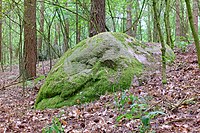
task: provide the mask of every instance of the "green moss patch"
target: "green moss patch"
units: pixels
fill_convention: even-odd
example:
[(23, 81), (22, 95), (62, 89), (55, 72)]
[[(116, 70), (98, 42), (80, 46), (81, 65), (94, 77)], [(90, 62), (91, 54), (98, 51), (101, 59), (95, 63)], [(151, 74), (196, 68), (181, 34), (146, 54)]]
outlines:
[[(49, 74), (39, 92), (36, 99), (35, 106), (36, 109), (54, 108), (65, 106), (69, 106), (77, 104), (81, 104), (86, 102), (90, 102), (99, 98), (99, 97), (107, 92), (112, 92), (114, 91), (128, 89), (132, 82), (134, 75), (139, 77), (143, 72), (148, 63), (148, 67), (153, 61), (155, 65), (155, 60), (153, 60), (152, 53), (144, 49), (145, 44), (141, 44), (133, 38), (125, 34), (121, 33), (113, 33), (105, 32), (91, 38), (89, 38), (81, 42), (76, 46), (72, 49), (68, 50), (60, 59), (55, 65)], [(149, 63), (149, 58), (151, 60)]]

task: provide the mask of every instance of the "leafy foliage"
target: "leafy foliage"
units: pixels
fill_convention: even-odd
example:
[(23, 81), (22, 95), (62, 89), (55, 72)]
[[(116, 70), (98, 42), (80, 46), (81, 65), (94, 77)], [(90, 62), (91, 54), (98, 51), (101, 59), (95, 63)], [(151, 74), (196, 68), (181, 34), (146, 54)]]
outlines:
[[(148, 101), (144, 101), (144, 99), (138, 97), (133, 95), (126, 95), (126, 91), (123, 91), (120, 97), (115, 97), (115, 104), (118, 109), (124, 112), (125, 113), (123, 113), (116, 118), (118, 119), (116, 119), (118, 122), (125, 118), (129, 120), (132, 119), (140, 119), (140, 133), (144, 133), (150, 130), (150, 121), (155, 117), (160, 114), (164, 114), (163, 112), (159, 111), (148, 111), (149, 109), (147, 102)], [(125, 108), (129, 108), (127, 109), (125, 111)]]
[(189, 43), (184, 41), (181, 41), (177, 43), (177, 47), (181, 49), (183, 53), (184, 52), (185, 52), (187, 47)]
[(49, 126), (45, 127), (42, 131), (42, 133), (64, 133), (64, 128), (63, 130), (60, 120), (59, 122), (59, 118), (55, 117), (54, 117), (52, 121), (52, 124)]

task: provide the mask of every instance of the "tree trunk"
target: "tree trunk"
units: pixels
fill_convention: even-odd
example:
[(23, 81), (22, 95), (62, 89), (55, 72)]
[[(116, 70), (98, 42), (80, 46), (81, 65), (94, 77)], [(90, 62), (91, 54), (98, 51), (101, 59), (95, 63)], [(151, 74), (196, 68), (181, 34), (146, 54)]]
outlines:
[[(153, 42), (159, 42), (158, 34), (158, 30), (156, 24), (156, 20), (155, 22), (156, 18), (155, 20), (155, 14), (151, 16), (153, 16), (152, 20), (153, 18)], [(153, 10), (153, 12), (154, 12), (154, 11)], [(157, 13), (156, 12), (156, 14), (157, 14)]]
[(24, 26), (24, 63), (25, 77), (27, 78), (31, 78), (36, 76), (36, 60), (37, 55), (36, 31), (36, 0), (25, 0), (24, 3), (24, 21), (25, 19)]
[[(151, 15), (152, 14), (148, 13), (148, 20), (147, 24), (148, 36), (148, 42), (152, 42), (152, 38), (151, 25)], [(148, 6), (148, 12), (151, 12), (150, 5), (146, 5)]]
[(190, 2), (190, 0), (185, 0), (188, 14), (190, 26), (192, 31), (193, 36), (196, 48), (198, 60), (198, 65), (200, 70), (200, 47), (198, 33), (195, 28), (195, 26), (193, 16), (191, 7)]
[(200, 16), (200, 0), (198, 0), (198, 16)]
[(193, 15), (195, 28), (196, 32), (198, 32), (198, 0), (193, 0)]
[[(116, 32), (116, 22), (115, 22), (113, 14), (111, 9), (110, 0), (107, 0), (107, 4), (109, 9), (109, 11), (112, 21), (112, 31), (115, 32)], [(112, 2), (112, 1), (111, 0), (111, 2)]]
[[(69, 48), (69, 22), (67, 18), (65, 19), (64, 19), (63, 24), (63, 26), (62, 26), (64, 30), (62, 31), (64, 31), (63, 34), (63, 42), (64, 40), (63, 49), (63, 53), (66, 52)], [(64, 18), (64, 14), (61, 12), (63, 17)], [(66, 9), (68, 6), (66, 2), (66, 4)]]
[(138, 24), (139, 20), (138, 17), (139, 19), (139, 13), (140, 7), (139, 9), (140, 5), (139, 7), (139, 1), (138, 0), (136, 1), (135, 12), (135, 21), (133, 27), (133, 37), (136, 37), (137, 33)]
[(168, 0), (165, 0), (165, 4), (166, 6), (164, 15), (164, 19), (166, 32), (166, 37), (167, 35), (166, 39), (166, 43), (173, 49), (174, 47), (171, 36), (171, 30), (169, 17), (170, 7), (170, 2), (172, 1)]
[[(12, 26), (11, 19), (9, 19), (9, 29), (10, 27), (9, 32), (9, 44), (10, 58), (10, 71), (12, 71), (12, 67), (13, 53), (12, 40)], [(12, 18), (11, 15), (10, 13), (10, 18)]]
[(180, 21), (181, 19), (180, 23), (181, 21), (180, 26), (180, 35), (181, 39), (180, 37), (181, 40), (179, 41), (187, 41), (188, 40), (187, 35), (187, 30), (188, 32), (187, 28), (187, 24), (188, 22), (186, 18), (187, 16), (187, 12), (186, 14), (185, 9), (186, 11), (185, 6), (184, 4), (181, 0), (180, 3), (181, 7), (180, 5), (181, 8)]
[(176, 41), (180, 41), (181, 31), (180, 17), (180, 0), (176, 0)]
[(79, 24), (79, 19), (78, 12), (79, 14), (78, 0), (76, 0), (76, 43), (77, 45), (80, 41), (80, 30), (79, 27), (80, 29)]
[(124, 20), (125, 16), (125, 12), (126, 12), (124, 8), (123, 10), (122, 17), (121, 21), (122, 19), (121, 27), (121, 31), (124, 31), (125, 29), (125, 18)]
[(157, 11), (156, 6), (156, 0), (153, 0), (153, 4), (154, 16), (156, 24), (158, 30), (159, 38), (160, 36), (160, 41), (162, 46), (161, 50), (162, 54), (162, 83), (165, 84), (167, 83), (166, 72), (166, 64), (165, 51), (166, 53), (165, 43), (163, 37), (163, 35), (161, 31), (160, 23), (158, 19)]
[(3, 67), (2, 63), (3, 65), (2, 54), (2, 0), (0, 0), (0, 59), (2, 70), (3, 72), (3, 68), (2, 65)]
[(139, 28), (140, 40), (142, 41), (143, 40), (142, 31), (142, 23), (140, 19), (139, 23), (139, 25), (140, 23)]
[(54, 24), (55, 28), (54, 37), (55, 35), (54, 40), (53, 46), (54, 44), (54, 46), (58, 45), (58, 33), (60, 32), (59, 29), (60, 31), (59, 27), (59, 23), (56, 23)]
[(38, 46), (38, 56), (41, 51), (42, 49), (42, 41), (43, 43), (42, 39), (43, 41), (44, 27), (44, 8), (45, 8), (44, 4), (44, 0), (43, 0), (39, 3), (41, 3), (40, 10), (40, 27), (39, 31)]
[(23, 21), (21, 17), (21, 14), (19, 12), (21, 11), (18, 11), (18, 15), (19, 23), (18, 21), (19, 25), (18, 24), (19, 28), (19, 43), (18, 41), (19, 45), (18, 43), (19, 47), (18, 45), (19, 51), (18, 49), (19, 57), (19, 74), (22, 78), (24, 81), (24, 67), (23, 52), (23, 39), (22, 41), (23, 35), (23, 26), (22, 25)]
[(105, 19), (105, 0), (91, 0), (91, 12), (89, 28), (89, 37), (91, 37), (99, 33), (104, 32), (106, 31), (105, 26), (106, 28)]
[(62, 52), (66, 52), (69, 48), (69, 24), (68, 20), (63, 21), (65, 22), (64, 27), (64, 46), (63, 50), (65, 50)]
[(127, 4), (128, 2), (127, 7), (127, 17), (126, 30), (127, 28), (126, 34), (131, 35), (129, 36), (133, 36), (132, 23), (132, 11), (133, 1), (131, 0), (127, 0)]

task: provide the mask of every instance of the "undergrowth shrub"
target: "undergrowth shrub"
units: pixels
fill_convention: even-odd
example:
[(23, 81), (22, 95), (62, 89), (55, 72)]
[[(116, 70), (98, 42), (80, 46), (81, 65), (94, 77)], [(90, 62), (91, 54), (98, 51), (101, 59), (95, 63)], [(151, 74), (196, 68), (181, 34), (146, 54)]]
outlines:
[(132, 95), (127, 95), (127, 92), (125, 91), (123, 92), (122, 92), (121, 96), (115, 96), (115, 102), (114, 102), (116, 107), (118, 108), (120, 112), (122, 112), (116, 119), (117, 122), (125, 118), (129, 120), (134, 119), (139, 119), (140, 121), (140, 126), (138, 127), (140, 132), (141, 133), (146, 133), (150, 131), (151, 130), (150, 123), (152, 119), (156, 117), (156, 116), (160, 114), (165, 114), (161, 111), (149, 111), (152, 110), (147, 103), (147, 102), (144, 98), (140, 98), (136, 96)]
[(59, 119), (60, 118), (54, 117), (52, 120), (52, 124), (49, 125), (42, 129), (42, 133), (64, 133), (64, 128), (63, 130), (62, 125)]

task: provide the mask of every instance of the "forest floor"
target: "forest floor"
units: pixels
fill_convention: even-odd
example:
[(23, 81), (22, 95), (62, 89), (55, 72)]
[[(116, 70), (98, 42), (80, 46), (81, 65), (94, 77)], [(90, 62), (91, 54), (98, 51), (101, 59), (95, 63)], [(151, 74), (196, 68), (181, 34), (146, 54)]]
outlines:
[[(87, 104), (69, 107), (65, 107), (58, 109), (34, 110), (34, 102), (40, 86), (43, 81), (36, 85), (29, 83), (27, 87), (23, 90), (22, 83), (6, 87), (5, 86), (12, 84), (19, 75), (17, 66), (13, 66), (12, 72), (10, 72), (8, 67), (5, 72), (0, 72), (0, 133), (6, 133), (11, 132), (15, 133), (30, 132), (34, 133), (41, 132), (42, 128), (52, 123), (52, 119), (56, 116), (62, 125), (66, 133), (98, 133), (102, 132), (109, 133), (111, 132), (116, 133), (120, 133), (139, 132), (140, 119), (132, 119), (122, 118), (119, 122), (115, 119), (125, 110), (131, 109), (127, 106), (125, 106), (123, 111), (116, 107), (116, 98), (120, 99), (122, 92), (117, 92), (114, 94), (108, 94), (100, 97), (100, 99), (94, 102)], [(200, 133), (200, 71), (198, 67), (194, 45), (189, 45), (186, 52), (181, 52), (181, 50), (176, 50), (177, 57), (176, 58), (175, 63), (167, 67), (167, 71), (168, 83), (163, 87), (161, 83), (161, 75), (159, 71), (150, 74), (148, 81), (141, 86), (133, 86), (128, 90), (126, 95), (131, 94), (140, 97), (149, 97), (148, 103), (150, 106), (149, 110), (156, 108), (163, 111), (166, 115), (160, 115), (151, 120), (151, 130), (164, 133)], [(48, 62), (44, 62), (46, 74), (49, 70), (49, 66)], [(38, 75), (43, 73), (40, 63), (38, 66)]]

